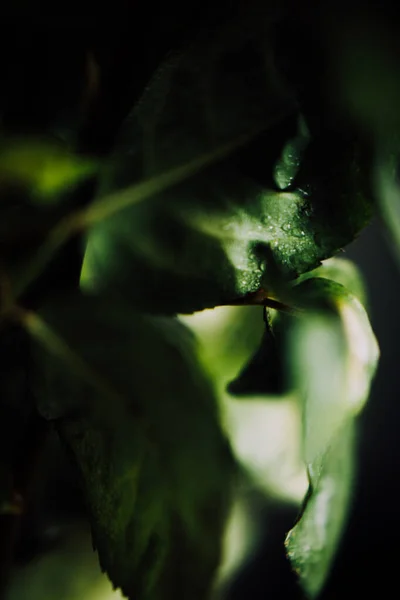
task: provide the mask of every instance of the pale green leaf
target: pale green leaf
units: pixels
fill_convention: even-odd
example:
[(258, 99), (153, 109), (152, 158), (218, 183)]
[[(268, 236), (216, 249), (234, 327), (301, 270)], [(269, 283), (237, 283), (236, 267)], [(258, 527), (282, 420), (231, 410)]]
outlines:
[(310, 479), (310, 492), (302, 515), (298, 523), (288, 535), (286, 543), (289, 558), (299, 575), (303, 587), (310, 597), (315, 597), (321, 589), (332, 564), (348, 511), (348, 502), (351, 495), (353, 466), (352, 443), (355, 420), (367, 400), (379, 355), (379, 349), (365, 310), (357, 298), (349, 293), (340, 285), (324, 279), (309, 279), (299, 286), (298, 293), (303, 310), (300, 316), (293, 320), (289, 336), (289, 357), (295, 388), (301, 401), (303, 417), (303, 452)]
[(340, 542), (343, 529), (346, 523), (354, 480), (354, 421), (349, 421), (332, 439), (321, 459), (320, 467), (309, 472), (310, 485), (309, 496), (299, 521), (287, 536), (285, 543), (288, 557), (300, 579), (303, 588), (307, 595), (312, 598), (318, 595), (324, 584), (331, 567), (334, 556)]
[(340, 284), (344, 287), (365, 306), (367, 301), (367, 296), (363, 279), (359, 269), (350, 259), (335, 257), (322, 261), (322, 265), (313, 270), (302, 275), (296, 280), (296, 285), (310, 278), (321, 278), (330, 280)]

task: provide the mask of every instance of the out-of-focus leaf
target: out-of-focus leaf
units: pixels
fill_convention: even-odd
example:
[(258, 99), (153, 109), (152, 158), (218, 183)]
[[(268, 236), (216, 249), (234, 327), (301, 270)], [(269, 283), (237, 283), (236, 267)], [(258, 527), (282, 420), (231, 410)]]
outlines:
[[(52, 335), (41, 336), (35, 352), (35, 385), (40, 409), (47, 418), (54, 418), (57, 429), (65, 442), (82, 477), (82, 482), (91, 516), (94, 543), (98, 549), (101, 565), (115, 585), (132, 599), (207, 598), (220, 557), (221, 538), (230, 497), (233, 469), (230, 451), (221, 431), (213, 390), (198, 368), (193, 337), (183, 325), (174, 319), (142, 317), (122, 304), (94, 297), (76, 296), (49, 305), (39, 315)], [(96, 408), (99, 391), (88, 372), (98, 374), (97, 382), (107, 380), (107, 389), (115, 390), (114, 400), (106, 405), (102, 399)]]
[[(242, 372), (261, 342), (263, 335), (263, 311), (261, 306), (221, 307), (187, 316), (180, 317), (195, 333), (200, 343), (200, 358), (216, 385), (225, 427), (228, 432), (232, 449), (241, 467), (241, 472), (250, 488), (258, 493), (276, 496), (289, 501), (299, 502), (307, 489), (307, 480), (300, 454), (300, 443), (299, 414), (293, 394), (269, 397), (270, 402), (265, 401), (264, 395), (258, 395), (234, 397), (226, 391), (227, 385)], [(262, 378), (269, 365), (264, 363), (257, 374), (257, 382), (265, 393), (266, 385)], [(240, 553), (243, 557), (243, 548), (232, 548), (227, 552), (235, 554)], [(246, 531), (246, 538), (253, 544), (255, 540), (251, 531)], [(249, 385), (254, 392), (253, 382), (248, 379)]]
[(180, 315), (179, 317), (194, 333), (199, 342), (200, 350), (200, 359), (205, 369), (216, 384), (218, 388), (224, 389), (229, 381), (236, 376), (238, 371), (254, 352), (262, 338), (262, 308), (251, 306), (222, 306), (214, 309), (203, 311), (190, 315)]
[(71, 188), (80, 181), (94, 174), (98, 168), (94, 161), (82, 156), (78, 156), (69, 151), (61, 145), (40, 140), (21, 138), (23, 139), (9, 139), (3, 140), (0, 149), (0, 192), (2, 188), (18, 187), (27, 188), (32, 195), (32, 201), (37, 204), (45, 204), (54, 202), (59, 194)]
[(320, 462), (319, 468), (309, 472), (310, 487), (304, 511), (301, 515), (300, 520), (289, 533), (286, 539), (287, 554), (295, 570), (298, 574), (303, 588), (309, 597), (317, 596), (324, 584), (331, 567), (334, 556), (339, 544), (348, 512), (354, 478), (354, 444), (355, 426), (353, 421), (349, 421), (343, 428), (339, 430), (331, 441)]
[(304, 151), (309, 141), (310, 137), (306, 124), (303, 118), (299, 118), (298, 131), (296, 136), (285, 144), (280, 158), (275, 165), (274, 174), (274, 178), (279, 189), (283, 190), (290, 187), (298, 172)]
[[(307, 174), (299, 168), (299, 185), (291, 164), (287, 165), (290, 186), (283, 191), (278, 189), (274, 179), (274, 168), (286, 141), (296, 135), (293, 118), (298, 110), (294, 100), (280, 84), (272, 60), (271, 34), (275, 17), (269, 14), (270, 8), (257, 2), (257, 11), (251, 4), (238, 19), (200, 37), (191, 46), (162, 64), (143, 96), (122, 128), (109, 171), (103, 174), (99, 192), (100, 197), (140, 180), (166, 172), (249, 132), (260, 131), (254, 140), (224, 159), (169, 189), (97, 223), (89, 230), (84, 269), (86, 286), (97, 289), (111, 289), (127, 298), (136, 306), (159, 312), (189, 312), (226, 303), (255, 290), (273, 285), (270, 276), (270, 255), (280, 270), (292, 278), (311, 269), (352, 239), (369, 218), (368, 206), (358, 202), (360, 194), (344, 198), (343, 189), (349, 184), (353, 193), (354, 166), (348, 155), (353, 156), (353, 146), (336, 154), (336, 161), (345, 153), (346, 161), (339, 179), (330, 159), (322, 166), (331, 178), (340, 180), (341, 195), (324, 210), (326, 182), (316, 187), (303, 185)], [(315, 147), (306, 159), (310, 165), (315, 158)]]
[(330, 280), (340, 284), (349, 292), (354, 296), (365, 306), (367, 301), (365, 286), (362, 276), (356, 265), (351, 261), (344, 258), (333, 257), (322, 262), (320, 267), (302, 275), (296, 281), (296, 285), (313, 278), (321, 278)]
[(288, 535), (286, 542), (288, 555), (301, 580), (302, 586), (310, 597), (315, 597), (321, 589), (331, 566), (345, 521), (351, 492), (353, 461), (351, 450), (355, 418), (368, 398), (371, 382), (375, 372), (379, 353), (378, 346), (362, 304), (339, 284), (322, 279), (309, 279), (300, 285), (298, 291), (300, 302), (305, 309), (302, 315), (294, 320), (289, 335), (289, 356), (294, 384), (302, 403), (303, 419), (304, 455), (310, 479), (310, 491), (300, 520)]
[(389, 233), (393, 247), (395, 257), (399, 260), (400, 258), (400, 155), (399, 151), (400, 147), (400, 139), (398, 135), (395, 135), (383, 145), (377, 153), (373, 174), (375, 190), (379, 203), (380, 213)]
[[(273, 321), (267, 326), (258, 349), (252, 356), (239, 374), (228, 386), (229, 393), (236, 396), (269, 395), (281, 395), (289, 391), (290, 387), (287, 369), (287, 356), (288, 350), (286, 336), (293, 318), (275, 311)], [(289, 300), (296, 304), (296, 295), (300, 284), (309, 279), (319, 278), (334, 281), (341, 284), (357, 298), (362, 304), (366, 305), (366, 294), (361, 274), (355, 265), (349, 260), (337, 258), (332, 258), (323, 262), (321, 266), (299, 277), (291, 291), (285, 290)]]

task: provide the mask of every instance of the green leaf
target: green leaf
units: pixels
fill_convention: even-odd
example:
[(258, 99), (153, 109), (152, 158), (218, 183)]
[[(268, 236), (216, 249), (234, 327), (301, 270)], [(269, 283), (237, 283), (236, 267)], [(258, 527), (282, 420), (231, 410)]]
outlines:
[[(293, 122), (298, 106), (281, 85), (273, 66), (270, 42), (274, 20), (268, 13), (269, 8), (260, 6), (260, 12), (244, 11), (239, 20), (201, 36), (179, 54), (171, 57), (162, 64), (137, 105), (122, 127), (109, 168), (101, 176), (98, 202), (109, 194), (123, 194), (125, 208), (93, 224), (88, 233), (83, 282), (88, 289), (110, 290), (127, 298), (137, 307), (162, 313), (189, 312), (227, 303), (261, 287), (268, 288), (274, 283), (270, 277), (270, 254), (281, 271), (293, 277), (316, 267), (354, 237), (370, 218), (367, 201), (359, 201), (361, 194), (357, 187), (360, 177), (353, 145), (344, 145), (336, 155), (334, 165), (323, 164), (323, 185), (310, 176), (316, 150), (315, 144), (306, 158), (308, 170), (299, 168), (298, 179), (291, 166), (290, 187), (279, 190), (274, 179), (274, 168), (287, 139), (292, 140), (296, 133)], [(158, 188), (146, 202), (138, 202), (136, 185), (129, 191), (131, 184), (163, 175), (229, 142), (246, 136), (253, 131), (254, 139), (225, 158), (163, 191)], [(326, 189), (335, 188), (336, 204), (329, 195), (328, 207), (325, 211)], [(343, 154), (346, 158), (338, 176), (336, 167)], [(131, 192), (135, 202), (129, 206), (128, 199)]]
[(304, 510), (301, 515), (300, 520), (288, 534), (285, 543), (288, 557), (299, 577), (303, 588), (309, 597), (316, 597), (322, 589), (331, 567), (334, 556), (340, 542), (342, 532), (346, 522), (349, 506), (351, 499), (355, 468), (354, 461), (354, 423), (350, 421), (333, 437), (322, 458), (318, 469), (309, 472), (310, 486)]
[(98, 170), (95, 162), (85, 157), (75, 155), (63, 146), (45, 140), (37, 139), (12, 138), (3, 140), (0, 149), (0, 191), (5, 187), (16, 186), (26, 188), (32, 193), (32, 202), (39, 205), (45, 205), (49, 203), (53, 203), (59, 194), (73, 187), (81, 180), (93, 175)]
[(384, 143), (381, 143), (376, 159), (373, 172), (373, 177), (376, 195), (379, 201), (380, 214), (389, 233), (393, 248), (393, 252), (398, 262), (400, 258), (400, 226), (399, 177), (399, 151), (400, 147), (399, 140), (399, 135), (396, 133), (391, 136), (387, 136)]
[[(275, 396), (284, 394), (289, 391), (290, 385), (288, 380), (287, 365), (288, 344), (286, 338), (293, 317), (275, 311), (270, 317), (259, 346), (256, 351), (245, 364), (240, 373), (228, 386), (229, 394), (242, 397), (257, 395)], [(309, 279), (319, 278), (334, 281), (342, 285), (352, 293), (362, 304), (366, 305), (366, 292), (362, 277), (356, 266), (349, 260), (334, 257), (323, 262), (321, 266), (297, 278), (292, 289), (281, 289), (282, 293), (287, 295), (287, 303), (295, 305), (299, 300), (298, 296), (299, 284)]]
[(321, 266), (299, 277), (296, 281), (296, 285), (312, 278), (319, 278), (331, 280), (343, 286), (365, 306), (367, 301), (367, 296), (362, 275), (355, 264), (348, 259), (333, 257), (322, 262)]
[[(181, 323), (171, 318), (159, 318), (140, 315), (123, 304), (100, 298), (76, 295), (50, 304), (35, 318), (46, 324), (45, 328), (32, 327), (32, 316), (24, 321), (38, 342), (35, 346), (35, 386), (39, 409), (47, 418), (54, 419), (57, 430), (66, 444), (81, 475), (91, 519), (94, 543), (98, 551), (101, 565), (115, 586), (120, 587), (129, 598), (152, 600), (183, 598), (207, 599), (220, 558), (221, 539), (230, 498), (233, 470), (230, 450), (220, 428), (216, 403), (212, 388), (199, 369), (193, 337)], [(102, 396), (98, 384), (103, 381), (107, 386)]]
[(321, 589), (331, 566), (346, 519), (351, 492), (353, 468), (352, 443), (356, 417), (366, 402), (378, 360), (379, 350), (366, 313), (360, 302), (339, 284), (323, 279), (310, 279), (300, 284), (297, 291), (304, 313), (292, 323), (289, 339), (289, 356), (294, 385), (302, 404), (303, 416), (303, 449), (310, 480), (310, 488), (300, 520), (287, 536), (286, 544), (288, 555), (299, 576), (304, 589), (310, 597), (315, 597)]

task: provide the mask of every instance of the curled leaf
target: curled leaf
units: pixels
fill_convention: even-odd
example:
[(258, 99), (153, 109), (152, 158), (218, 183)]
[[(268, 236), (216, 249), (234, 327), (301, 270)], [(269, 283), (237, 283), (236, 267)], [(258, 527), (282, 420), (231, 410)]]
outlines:
[(367, 399), (379, 356), (379, 350), (366, 313), (360, 302), (340, 285), (323, 279), (309, 279), (300, 285), (298, 291), (303, 306), (308, 306), (308, 310), (292, 324), (289, 342), (290, 360), (294, 383), (302, 404), (303, 418), (303, 449), (310, 480), (310, 488), (301, 517), (287, 537), (286, 544), (288, 555), (299, 576), (303, 587), (310, 597), (315, 597), (322, 588), (334, 557), (347, 514), (352, 485), (353, 471), (352, 443), (356, 417), (363, 407)]
[(325, 582), (341, 538), (342, 531), (346, 521), (351, 497), (355, 469), (354, 460), (354, 424), (351, 420), (340, 430), (336, 434), (330, 442), (321, 460), (320, 468), (309, 473), (310, 486), (306, 501), (305, 507), (298, 522), (288, 534), (285, 543), (288, 557), (294, 569), (299, 576), (302, 587), (309, 597), (314, 598), (319, 594)]
[(309, 278), (319, 278), (331, 280), (343, 286), (365, 306), (367, 301), (367, 297), (364, 282), (359, 270), (355, 264), (350, 259), (336, 257), (332, 257), (322, 262), (320, 266), (315, 269), (300, 276), (296, 281), (296, 286)]

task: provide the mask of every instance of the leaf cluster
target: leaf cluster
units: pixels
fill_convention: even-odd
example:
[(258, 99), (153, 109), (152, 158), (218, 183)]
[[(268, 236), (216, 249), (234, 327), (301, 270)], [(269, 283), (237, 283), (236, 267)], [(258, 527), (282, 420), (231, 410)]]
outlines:
[[(242, 397), (294, 394), (302, 411), (304, 458), (311, 485), (301, 515), (286, 540), (287, 553), (307, 594), (315, 597), (322, 588), (346, 519), (353, 475), (352, 449), (357, 415), (367, 399), (379, 352), (364, 306), (366, 299), (361, 278), (352, 264), (334, 256), (356, 237), (380, 206), (370, 182), (371, 158), (385, 136), (363, 104), (364, 128), (322, 93), (324, 80), (293, 24), (298, 16), (295, 7), (237, 0), (232, 12), (197, 6), (202, 15), (193, 21), (186, 9), (174, 20), (170, 15), (154, 45), (122, 40), (118, 30), (102, 45), (100, 28), (68, 26), (77, 35), (73, 45), (52, 31), (47, 42), (54, 54), (45, 56), (30, 34), (15, 61), (34, 92), (30, 101), (22, 100), (22, 84), (10, 72), (1, 97), (0, 187), (0, 411), (3, 435), (0, 462), (0, 514), (18, 512), (15, 499), (26, 493), (15, 456), (33, 415), (54, 427), (68, 451), (82, 484), (101, 567), (126, 596), (139, 600), (206, 599), (210, 595), (221, 560), (222, 539), (238, 476), (237, 462), (221, 420), (217, 386), (199, 358), (197, 341), (176, 316), (226, 305), (264, 306), (265, 323), (260, 316), (261, 345), (228, 388), (230, 395)], [(392, 169), (397, 144), (382, 145), (384, 199), (388, 208), (396, 185)], [(323, 52), (323, 75), (336, 63), (339, 26), (335, 23), (332, 55)], [(302, 20), (310, 32), (317, 22), (323, 33), (326, 21), (305, 11)], [(341, 84), (351, 98), (356, 95), (346, 75)], [(38, 16), (33, 25), (41, 32), (47, 27)], [(284, 48), (281, 32), (286, 30), (292, 38)], [(32, 68), (38, 81), (34, 89), (28, 75)], [(156, 16), (148, 34), (157, 31)]]

